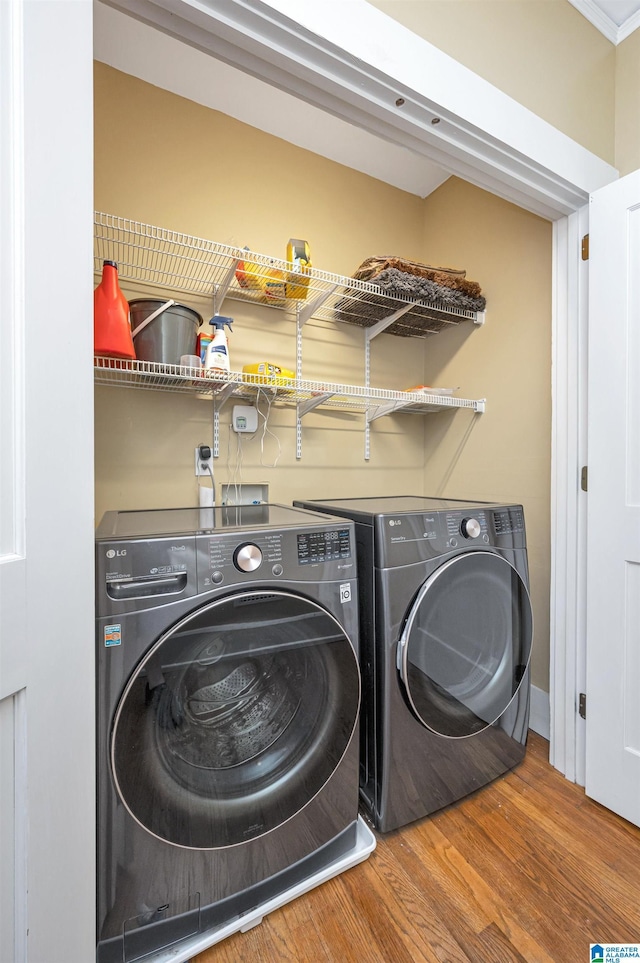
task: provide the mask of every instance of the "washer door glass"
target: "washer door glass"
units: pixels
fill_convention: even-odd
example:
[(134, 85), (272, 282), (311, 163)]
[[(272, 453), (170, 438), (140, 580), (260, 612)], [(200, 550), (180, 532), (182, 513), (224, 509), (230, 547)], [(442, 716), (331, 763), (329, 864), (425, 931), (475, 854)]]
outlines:
[(161, 637), (138, 666), (124, 690), (115, 715), (111, 743), (111, 765), (118, 794), (133, 817), (150, 833), (172, 844), (193, 848), (218, 848), (245, 842), (277, 827), (301, 810), (326, 784), (347, 750), (356, 726), (360, 697), (360, 681), (356, 653), (339, 623), (318, 604), (288, 593), (239, 593), (203, 607)]
[(486, 552), (470, 552), (451, 559), (430, 576), (421, 589), (407, 619), (398, 647), (398, 665), (410, 704), (418, 718), (427, 728), (443, 736), (462, 737), (474, 734), (494, 723), (504, 712), (522, 684), (530, 659), (533, 630), (532, 609), (526, 585), (513, 566), (501, 556)]

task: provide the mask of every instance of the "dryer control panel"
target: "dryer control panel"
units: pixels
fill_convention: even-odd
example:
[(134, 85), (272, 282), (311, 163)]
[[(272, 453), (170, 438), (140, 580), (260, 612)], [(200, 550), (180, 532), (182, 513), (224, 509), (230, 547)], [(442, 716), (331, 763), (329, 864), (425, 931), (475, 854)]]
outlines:
[(526, 548), (523, 508), (519, 505), (496, 508), (481, 508), (476, 505), (469, 508), (429, 513), (412, 513), (393, 515), (382, 515), (377, 517), (376, 566), (383, 568), (425, 560), (466, 548), (498, 547), (503, 548)]

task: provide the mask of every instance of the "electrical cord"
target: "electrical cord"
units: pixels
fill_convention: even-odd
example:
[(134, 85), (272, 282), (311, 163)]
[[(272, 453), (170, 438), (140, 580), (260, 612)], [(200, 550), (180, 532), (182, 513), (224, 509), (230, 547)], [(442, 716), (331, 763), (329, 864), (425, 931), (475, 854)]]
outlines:
[[(273, 396), (262, 389), (258, 387), (258, 394), (256, 400), (256, 409), (258, 413), (263, 419), (263, 427), (260, 442), (260, 466), (268, 468), (275, 468), (281, 456), (282, 451), (280, 441), (278, 437), (268, 426), (268, 420), (270, 415)], [(274, 461), (270, 464), (264, 462), (264, 447), (265, 439), (267, 434), (274, 438), (278, 447), (277, 453)], [(266, 416), (260, 409), (259, 404), (263, 391), (267, 404), (267, 411)]]
[[(230, 424), (229, 426), (227, 440), (227, 449), (226, 464), (227, 478), (226, 501), (227, 505), (237, 505), (238, 501), (242, 494), (242, 473), (243, 451), (240, 434), (236, 434), (236, 442), (235, 461), (233, 465), (231, 459), (231, 439), (233, 432)], [(233, 489), (233, 496), (231, 496), (231, 489)]]
[(210, 461), (207, 464), (208, 471), (211, 478), (212, 488), (212, 500), (214, 507), (216, 502), (216, 497), (215, 482), (213, 470)]

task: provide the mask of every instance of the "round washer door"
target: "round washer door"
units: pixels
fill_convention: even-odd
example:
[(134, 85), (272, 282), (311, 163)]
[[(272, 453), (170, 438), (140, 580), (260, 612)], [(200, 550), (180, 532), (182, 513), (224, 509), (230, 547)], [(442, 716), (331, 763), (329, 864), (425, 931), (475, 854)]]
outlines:
[(130, 814), (148, 833), (177, 846), (207, 849), (238, 845), (274, 829), (295, 815), (321, 791), (342, 760), (355, 730), (360, 703), (360, 680), (356, 652), (337, 620), (319, 605), (291, 593), (243, 592), (207, 604), (163, 634), (138, 665), (122, 695), (114, 717), (111, 740), (111, 766), (117, 793)]
[(467, 737), (492, 725), (503, 714), (522, 684), (530, 659), (533, 631), (532, 609), (526, 585), (514, 567), (504, 558), (494, 553), (475, 551), (454, 557), (437, 569), (422, 586), (407, 618), (398, 647), (398, 666), (408, 700), (419, 721), (433, 732), (446, 737)]

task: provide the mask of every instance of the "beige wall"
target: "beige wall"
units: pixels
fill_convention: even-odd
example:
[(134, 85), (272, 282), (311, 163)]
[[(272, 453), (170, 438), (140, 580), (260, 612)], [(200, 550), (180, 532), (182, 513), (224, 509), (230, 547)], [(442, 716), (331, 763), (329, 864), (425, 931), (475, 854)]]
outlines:
[(616, 47), (616, 144), (615, 165), (622, 175), (640, 168), (640, 28)]
[[(95, 208), (222, 242), (249, 246), (254, 250), (285, 258), (289, 236), (309, 239), (314, 264), (322, 269), (349, 275), (367, 255), (390, 249), (421, 257), (423, 201), (219, 114), (99, 64), (95, 65), (96, 142)], [(245, 482), (269, 482), (271, 499), (287, 503), (299, 496), (340, 495), (354, 490), (375, 494), (386, 491), (422, 491), (424, 460), (421, 419), (384, 419), (373, 425), (370, 463), (364, 461), (363, 415), (313, 412), (304, 421), (302, 461), (296, 463), (294, 410), (273, 409), (268, 422), (283, 450), (276, 469), (269, 469), (277, 454), (277, 443), (268, 436), (262, 455), (259, 437), (243, 440), (242, 475)], [(115, 508), (193, 504), (197, 496), (192, 450), (201, 442), (211, 443), (211, 403), (190, 397), (107, 387), (98, 389), (96, 409), (96, 514)], [(223, 308), (236, 319), (230, 342), (232, 367), (267, 359), (295, 370), (295, 326), (280, 311), (228, 301)], [(303, 373), (307, 378), (362, 384), (364, 377), (364, 342), (361, 328), (309, 322), (305, 327)], [(372, 356), (374, 383), (386, 387), (406, 387), (423, 381), (423, 355), (421, 343), (386, 336)], [(236, 477), (236, 435), (229, 438), (228, 411), (222, 412), (221, 455), (216, 466), (216, 484), (232, 483)], [(213, 304), (184, 298), (208, 320), (213, 313)]]
[(464, 266), (470, 277), (481, 279), (488, 303), (486, 324), (481, 327), (459, 327), (426, 341), (426, 383), (462, 387), (465, 397), (487, 397), (486, 413), (470, 419), (461, 412), (451, 419), (444, 415), (430, 422), (425, 418), (425, 489), (431, 493), (524, 504), (535, 624), (533, 683), (548, 691), (549, 638), (551, 419), (551, 224), (456, 178), (451, 178), (425, 201), (425, 253), (434, 262)]
[(614, 164), (615, 118), (615, 47), (566, 0), (368, 0), (375, 6), (452, 57), (609, 163)]
[[(454, 178), (424, 201), (97, 63), (95, 73), (95, 205), (99, 210), (283, 257), (289, 236), (308, 238), (315, 267), (349, 275), (366, 256), (385, 253), (466, 267), (469, 276), (481, 282), (489, 300), (487, 325), (480, 329), (467, 322), (424, 341), (381, 335), (371, 349), (374, 385), (403, 389), (422, 382), (460, 387), (460, 396), (489, 398), (485, 416), (463, 411), (421, 417), (396, 415), (373, 423), (370, 462), (365, 462), (362, 414), (313, 412), (304, 421), (302, 461), (296, 462), (294, 410), (274, 408), (268, 421), (282, 448), (278, 464), (271, 468), (279, 446), (268, 436), (261, 455), (259, 437), (242, 441), (242, 481), (269, 483), (271, 500), (290, 504), (293, 498), (388, 493), (426, 493), (523, 501), (527, 515), (538, 629), (533, 683), (548, 690), (550, 261), (550, 225)], [(189, 396), (100, 386), (96, 392), (96, 518), (108, 509), (194, 505), (198, 494), (193, 471), (193, 447), (211, 440), (212, 404)], [(294, 324), (277, 311), (226, 301), (223, 310), (236, 318), (230, 346), (233, 367), (264, 358), (295, 368)], [(310, 322), (304, 328), (304, 375), (347, 383), (363, 384), (363, 331), (346, 325)], [(238, 477), (236, 436), (229, 432), (227, 409), (221, 417), (221, 454), (216, 465), (216, 484), (231, 483)], [(184, 298), (208, 319), (213, 305)]]

